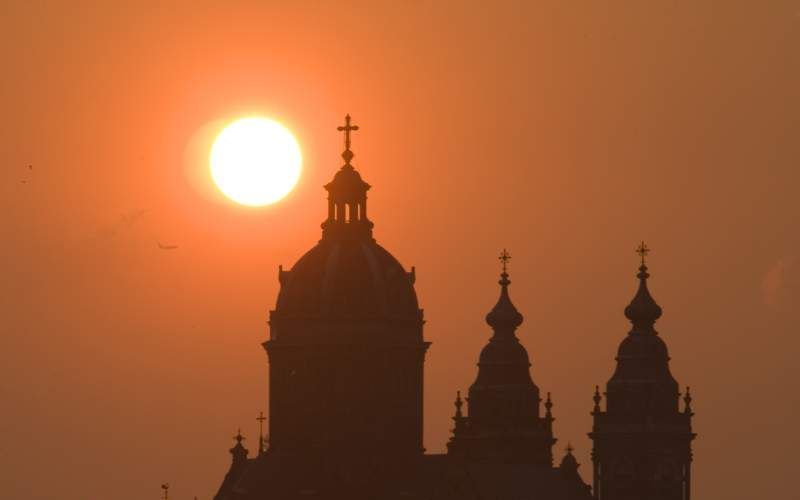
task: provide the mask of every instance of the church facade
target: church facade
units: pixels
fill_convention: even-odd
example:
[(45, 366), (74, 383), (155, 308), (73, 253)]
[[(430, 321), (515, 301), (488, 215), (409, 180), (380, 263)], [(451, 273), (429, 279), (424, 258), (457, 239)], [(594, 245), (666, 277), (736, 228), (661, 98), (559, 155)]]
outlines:
[(269, 447), (261, 439), (252, 457), (237, 434), (230, 467), (214, 500), (298, 499), (387, 500), (393, 499), (460, 500), (691, 500), (691, 398), (687, 389), (680, 407), (678, 384), (669, 372), (667, 347), (653, 327), (662, 312), (647, 289), (646, 245), (642, 244), (638, 292), (624, 312), (634, 326), (619, 346), (616, 369), (605, 391), (605, 410), (600, 388), (595, 388), (592, 430), (592, 487), (583, 481), (570, 448), (555, 467), (552, 403), (549, 392), (544, 398), (531, 377), (528, 353), (514, 333), (524, 320), (509, 295), (508, 252), (502, 251), (499, 300), (485, 318), (493, 334), (478, 356), (478, 373), (466, 399), (457, 394), (452, 434), (445, 454), (426, 454), (422, 444), (424, 356), (430, 344), (423, 337), (424, 318), (414, 288), (415, 270), (408, 271), (374, 239), (367, 213), (367, 184), (351, 164), (350, 133), (358, 129), (347, 116), (341, 131), (345, 134), (344, 164), (327, 186), (328, 208), (321, 240), (288, 270), (279, 268), (280, 293), (269, 320), (269, 339), (263, 344), (269, 360)]

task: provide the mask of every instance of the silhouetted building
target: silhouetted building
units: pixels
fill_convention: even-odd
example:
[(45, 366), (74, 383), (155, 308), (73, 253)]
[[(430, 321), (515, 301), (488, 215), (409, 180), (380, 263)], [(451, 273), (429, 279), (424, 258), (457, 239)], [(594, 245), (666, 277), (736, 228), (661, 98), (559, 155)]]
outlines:
[(429, 344), (423, 340), (423, 312), (419, 309), (414, 288), (414, 271), (406, 272), (398, 261), (372, 238), (373, 223), (367, 218), (367, 192), (370, 187), (350, 164), (353, 154), (349, 147), (350, 126), (348, 117), (345, 129), (347, 140), (343, 166), (325, 188), (328, 192), (328, 217), (322, 224), (322, 239), (288, 271), (279, 270), (280, 292), (275, 310), (270, 313), (270, 339), (263, 344), (269, 356), (270, 408), (269, 429), (271, 449), (276, 452), (297, 454), (318, 453), (378, 454), (395, 457), (417, 456), (423, 453), (422, 437), (423, 367), (425, 352)]
[[(494, 333), (480, 354), (477, 377), (469, 391), (465, 416), (461, 396), (457, 395), (453, 434), (446, 454), (425, 454), (422, 442), (424, 357), (429, 344), (423, 337), (423, 314), (414, 291), (415, 270), (408, 271), (372, 238), (373, 223), (367, 218), (367, 184), (351, 165), (350, 132), (357, 129), (346, 116), (345, 137), (344, 164), (325, 188), (328, 192), (328, 216), (322, 224), (322, 239), (289, 270), (279, 269), (280, 291), (275, 309), (270, 314), (270, 339), (264, 343), (269, 359), (269, 447), (249, 458), (239, 433), (232, 451), (233, 461), (214, 500), (297, 499), (387, 500), (394, 499), (459, 500), (590, 500), (591, 489), (581, 478), (570, 446), (558, 467), (553, 467), (553, 407), (549, 392), (543, 406), (539, 389), (531, 379), (529, 355), (515, 334), (523, 319), (511, 301), (508, 290), (510, 282), (506, 267), (510, 255), (503, 251), (500, 298), (486, 318)], [(605, 466), (597, 457), (627, 457), (635, 461), (640, 455), (626, 454), (614, 428), (597, 427), (604, 415), (595, 407), (595, 478)], [(648, 395), (630, 391), (631, 404), (640, 406)]]
[(448, 444), (448, 453), (453, 456), (479, 462), (489, 462), (529, 464), (542, 467), (553, 467), (552, 447), (555, 442), (552, 431), (552, 404), (549, 394), (545, 405), (545, 416), (540, 415), (540, 391), (531, 379), (529, 355), (514, 333), (524, 320), (510, 299), (508, 289), (510, 282), (506, 264), (510, 257), (504, 249), (501, 257), (503, 268), (500, 281), (501, 289), (499, 300), (486, 317), (486, 322), (492, 327), (494, 334), (480, 353), (478, 377), (469, 389), (468, 405), (468, 416), (463, 416), (461, 410), (462, 402), (459, 394), (456, 401), (455, 425), (452, 438)]
[(645, 259), (648, 250), (643, 241), (639, 249), (642, 259), (638, 274), (639, 288), (631, 303), (625, 308), (625, 315), (632, 323), (631, 330), (619, 346), (616, 369), (606, 388), (606, 411), (601, 411), (599, 387), (595, 389), (592, 431), (589, 435), (594, 443), (592, 454), (594, 465), (594, 498), (602, 500), (690, 500), (692, 451), (691, 442), (695, 436), (691, 427), (691, 398), (688, 387), (684, 396), (684, 409), (679, 410), (679, 385), (670, 373), (668, 349), (654, 328), (655, 321), (662, 315), (662, 308), (654, 301), (647, 287), (648, 274)]

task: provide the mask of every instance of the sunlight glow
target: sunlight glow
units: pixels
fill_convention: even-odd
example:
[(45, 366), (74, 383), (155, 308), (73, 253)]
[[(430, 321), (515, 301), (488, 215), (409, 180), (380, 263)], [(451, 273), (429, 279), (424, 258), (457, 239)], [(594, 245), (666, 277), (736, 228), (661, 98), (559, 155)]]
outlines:
[(241, 118), (230, 124), (217, 136), (210, 153), (210, 169), (212, 178), (221, 192), (238, 203), (249, 206), (261, 206), (271, 204), (283, 198), (294, 188), (300, 177), (302, 161), (300, 147), (291, 132), (278, 122), (269, 119), (256, 117)]

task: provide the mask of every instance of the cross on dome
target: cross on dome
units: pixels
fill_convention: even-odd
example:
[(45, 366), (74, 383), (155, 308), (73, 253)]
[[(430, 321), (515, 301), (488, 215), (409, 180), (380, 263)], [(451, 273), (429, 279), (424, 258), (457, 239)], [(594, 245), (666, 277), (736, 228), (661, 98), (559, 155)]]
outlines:
[(503, 273), (507, 273), (507, 267), (508, 263), (511, 259), (511, 256), (509, 252), (505, 249), (503, 249), (503, 250), (498, 258), (502, 263), (502, 269)]
[(337, 131), (343, 131), (345, 134), (345, 150), (342, 154), (342, 156), (345, 160), (347, 166), (350, 162), (354, 154), (350, 151), (351, 141), (350, 135), (351, 131), (358, 131), (359, 127), (356, 125), (351, 125), (351, 117), (348, 113), (345, 117), (345, 125), (337, 127)]
[(645, 265), (646, 261), (646, 257), (649, 253), (651, 250), (646, 244), (643, 240), (638, 247), (637, 246), (636, 252), (641, 258), (642, 265)]

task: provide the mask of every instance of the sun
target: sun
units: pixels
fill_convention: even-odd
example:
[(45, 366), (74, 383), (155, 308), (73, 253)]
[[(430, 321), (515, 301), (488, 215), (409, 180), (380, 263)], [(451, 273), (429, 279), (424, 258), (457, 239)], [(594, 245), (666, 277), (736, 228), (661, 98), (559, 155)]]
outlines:
[(214, 141), (209, 158), (211, 175), (214, 182), (223, 194), (234, 201), (243, 205), (256, 207), (272, 204), (283, 198), (294, 188), (300, 177), (302, 161), (300, 147), (291, 132), (277, 121), (259, 117), (248, 117), (234, 121), (222, 130)]

